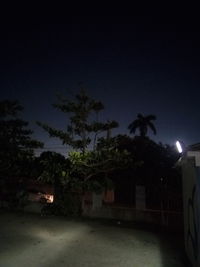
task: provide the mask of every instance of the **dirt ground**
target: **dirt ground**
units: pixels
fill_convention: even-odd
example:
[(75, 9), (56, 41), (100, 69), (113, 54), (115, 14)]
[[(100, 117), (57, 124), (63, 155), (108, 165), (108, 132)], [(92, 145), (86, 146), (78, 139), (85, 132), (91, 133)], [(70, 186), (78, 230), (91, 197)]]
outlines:
[(154, 232), (141, 230), (115, 222), (108, 222), (85, 220), (71, 220), (66, 218), (50, 217), (41, 217), (40, 215), (28, 214), (16, 214), (0, 212), (0, 267), (83, 267), (162, 267), (183, 267), (182, 261), (182, 252), (179, 244), (176, 238), (172, 238), (167, 235), (155, 234)]

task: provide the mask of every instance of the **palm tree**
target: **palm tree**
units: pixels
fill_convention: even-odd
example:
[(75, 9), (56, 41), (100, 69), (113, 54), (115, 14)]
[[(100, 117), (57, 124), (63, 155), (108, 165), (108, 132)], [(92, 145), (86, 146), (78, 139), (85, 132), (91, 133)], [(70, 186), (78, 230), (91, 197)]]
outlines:
[(140, 136), (145, 137), (147, 134), (148, 128), (149, 128), (154, 132), (152, 133), (156, 134), (156, 129), (153, 123), (151, 122), (154, 120), (156, 120), (156, 116), (154, 115), (143, 116), (142, 114), (138, 114), (137, 117), (137, 119), (132, 122), (128, 127), (128, 129), (131, 131), (129, 132), (134, 134), (136, 131), (138, 129), (140, 133)]

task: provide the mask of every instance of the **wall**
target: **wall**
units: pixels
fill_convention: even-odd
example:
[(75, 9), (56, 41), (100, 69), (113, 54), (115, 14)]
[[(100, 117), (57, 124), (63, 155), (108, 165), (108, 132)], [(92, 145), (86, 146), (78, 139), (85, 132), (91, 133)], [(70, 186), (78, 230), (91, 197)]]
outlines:
[(183, 188), (183, 195), (184, 217), (184, 223), (185, 245), (186, 253), (190, 261), (194, 267), (200, 267), (200, 166), (196, 166), (198, 165), (195, 157), (188, 157), (188, 155), (182, 159)]

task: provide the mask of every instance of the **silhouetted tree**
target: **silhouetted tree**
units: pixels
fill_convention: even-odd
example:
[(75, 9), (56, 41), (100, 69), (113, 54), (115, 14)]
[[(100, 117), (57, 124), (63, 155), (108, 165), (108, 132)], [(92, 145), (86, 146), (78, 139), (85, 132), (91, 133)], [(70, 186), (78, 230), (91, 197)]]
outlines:
[(138, 114), (137, 117), (137, 119), (132, 122), (128, 127), (128, 129), (131, 131), (129, 132), (134, 134), (138, 128), (141, 137), (145, 137), (147, 134), (148, 128), (149, 128), (154, 132), (152, 133), (156, 134), (156, 129), (152, 121), (156, 120), (156, 116), (154, 115), (143, 116), (142, 114)]
[(42, 146), (43, 144), (31, 138), (32, 131), (27, 128), (28, 122), (22, 120), (18, 118), (18, 113), (23, 110), (23, 107), (16, 101), (5, 100), (0, 102), (0, 158), (0, 196), (4, 199), (6, 198), (12, 208), (16, 207), (19, 203), (23, 203), (20, 200), (23, 195), (23, 178), (26, 178), (31, 175), (31, 168), (33, 167), (34, 157), (34, 149)]
[[(63, 144), (70, 145), (73, 149), (83, 151), (81, 152), (85, 153), (92, 140), (92, 133), (94, 142), (93, 146), (95, 149), (95, 144), (97, 139), (97, 135), (105, 131), (109, 131), (110, 129), (118, 127), (118, 123), (114, 121), (110, 121), (106, 123), (99, 122), (98, 117), (99, 112), (104, 109), (103, 105), (100, 101), (96, 101), (88, 96), (86, 94), (84, 90), (81, 90), (75, 97), (75, 101), (72, 101), (63, 97), (59, 97), (59, 103), (52, 106), (57, 108), (61, 111), (69, 115), (69, 123), (67, 129), (64, 131), (56, 129), (46, 124), (39, 122), (37, 122), (39, 126), (41, 126), (44, 130), (48, 132), (51, 137), (56, 137), (62, 140)], [(96, 119), (92, 119), (92, 114), (96, 114)]]
[[(126, 166), (126, 162), (130, 160), (128, 153), (117, 150), (115, 147), (110, 147), (107, 151), (108, 146), (104, 146), (100, 149), (95, 146), (99, 143), (99, 138), (96, 137), (100, 134), (104, 132), (107, 134), (105, 138), (101, 138), (105, 141), (110, 143), (111, 137), (111, 129), (116, 128), (119, 124), (115, 121), (108, 121), (105, 123), (99, 122), (98, 115), (99, 113), (104, 107), (102, 103), (91, 99), (83, 90), (75, 96), (75, 100), (72, 101), (64, 98), (60, 98), (60, 103), (53, 106), (70, 116), (69, 117), (69, 124), (66, 131), (61, 131), (39, 122), (38, 125), (48, 132), (50, 136), (60, 138), (63, 143), (68, 145), (74, 149), (73, 151), (69, 152), (68, 157), (70, 164), (70, 168), (67, 170), (63, 169), (65, 172), (65, 183), (71, 189), (72, 184), (79, 187), (82, 192), (88, 188), (94, 191), (97, 187), (102, 189), (109, 181), (108, 175), (115, 169), (123, 168)], [(93, 138), (94, 141), (93, 148), (89, 146)], [(95, 114), (94, 118), (91, 116)]]
[(22, 120), (18, 118), (18, 113), (24, 109), (17, 101), (12, 101), (6, 100), (0, 102), (0, 148), (1, 146), (0, 155), (0, 176), (6, 177), (19, 175), (27, 166), (25, 163), (25, 161), (32, 159), (34, 155), (34, 149), (43, 146), (42, 143), (31, 138), (32, 131), (27, 128), (28, 122)]

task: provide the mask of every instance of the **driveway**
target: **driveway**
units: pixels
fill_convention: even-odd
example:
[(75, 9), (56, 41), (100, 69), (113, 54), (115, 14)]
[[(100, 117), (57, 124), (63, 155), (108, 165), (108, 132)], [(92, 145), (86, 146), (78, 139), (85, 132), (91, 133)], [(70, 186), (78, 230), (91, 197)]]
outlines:
[(182, 252), (179, 244), (176, 239), (165, 235), (159, 235), (149, 231), (139, 230), (114, 222), (105, 223), (96, 221), (78, 221), (55, 217), (42, 217), (38, 215), (26, 214), (13, 214), (0, 212), (0, 267), (97, 267), (178, 267), (183, 267), (182, 260)]

